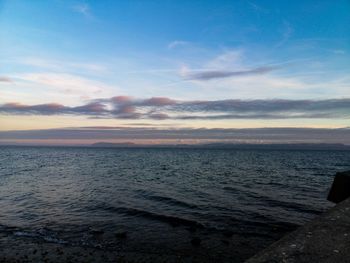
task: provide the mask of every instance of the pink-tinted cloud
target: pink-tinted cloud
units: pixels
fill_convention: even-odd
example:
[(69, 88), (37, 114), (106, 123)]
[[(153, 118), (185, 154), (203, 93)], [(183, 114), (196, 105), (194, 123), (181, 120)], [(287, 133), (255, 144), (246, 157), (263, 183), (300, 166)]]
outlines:
[(22, 114), (20, 113), (27, 114), (57, 114), (61, 113), (68, 108), (63, 105), (55, 103), (44, 104), (32, 105), (26, 105), (19, 103), (13, 102), (15, 103), (9, 103), (5, 104), (0, 107), (0, 111), (7, 113)]
[(129, 96), (114, 96), (116, 97), (112, 97), (110, 100), (114, 103), (128, 103), (134, 100), (133, 99), (133, 98)]
[(9, 103), (4, 104), (3, 103), (2, 108), (7, 109), (7, 108), (10, 109), (17, 109), (26, 107), (27, 106), (20, 103), (15, 102), (11, 102)]
[(152, 97), (152, 98), (144, 100), (143, 101), (142, 105), (153, 106), (161, 106), (172, 105), (176, 104), (176, 101), (172, 99), (165, 97)]
[(129, 105), (121, 107), (118, 111), (118, 113), (123, 114), (132, 114), (136, 112), (136, 107), (134, 106)]

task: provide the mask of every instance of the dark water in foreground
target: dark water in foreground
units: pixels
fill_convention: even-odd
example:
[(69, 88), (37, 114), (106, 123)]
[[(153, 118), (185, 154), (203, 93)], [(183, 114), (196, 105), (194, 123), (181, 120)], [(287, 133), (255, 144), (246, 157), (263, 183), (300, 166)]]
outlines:
[(194, 253), (201, 254), (207, 261), (240, 261), (252, 255), (297, 226), (310, 220), (331, 206), (326, 197), (334, 175), (338, 171), (350, 169), (350, 151), (288, 151), (209, 149), (141, 149), (30, 147), (0, 147), (0, 231), (18, 238), (34, 239), (43, 242), (56, 242), (69, 246), (96, 247), (100, 249), (142, 253), (180, 258), (191, 257)]

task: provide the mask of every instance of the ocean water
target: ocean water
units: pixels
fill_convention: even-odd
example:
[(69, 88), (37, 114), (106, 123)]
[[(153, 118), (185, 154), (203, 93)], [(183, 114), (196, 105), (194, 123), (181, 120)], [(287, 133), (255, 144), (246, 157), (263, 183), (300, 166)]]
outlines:
[(39, 242), (58, 243), (68, 246), (77, 246), (125, 253), (131, 257), (140, 257), (154, 261), (158, 258), (168, 261), (201, 259), (208, 262), (240, 262), (267, 246), (285, 234), (315, 217), (332, 206), (326, 199), (333, 177), (336, 172), (350, 169), (350, 151), (252, 150), (220, 149), (99, 148), (49, 147), (0, 147), (0, 233), (20, 239), (35, 240)]

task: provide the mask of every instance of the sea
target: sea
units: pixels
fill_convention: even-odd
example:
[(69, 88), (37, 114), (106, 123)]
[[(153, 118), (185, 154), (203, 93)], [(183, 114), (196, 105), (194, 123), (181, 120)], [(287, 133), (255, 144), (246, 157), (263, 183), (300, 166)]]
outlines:
[(156, 261), (161, 258), (163, 262), (191, 261), (212, 262), (242, 262), (286, 234), (316, 217), (334, 205), (326, 198), (336, 172), (350, 170), (350, 151), (304, 150), (289, 150), (190, 148), (120, 148), (0, 146), (0, 233), (14, 239), (57, 244), (67, 247), (71, 246), (96, 249), (124, 254), (132, 260)]

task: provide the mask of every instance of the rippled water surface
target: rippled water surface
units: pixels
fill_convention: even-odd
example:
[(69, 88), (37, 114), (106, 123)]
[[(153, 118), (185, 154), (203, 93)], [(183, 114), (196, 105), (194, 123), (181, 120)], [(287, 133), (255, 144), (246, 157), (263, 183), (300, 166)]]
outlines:
[(331, 206), (326, 197), (335, 172), (350, 169), (350, 151), (296, 151), (208, 149), (167, 149), (147, 148), (141, 149), (42, 147), (0, 147), (0, 231), (19, 237), (37, 239), (43, 242), (56, 242), (72, 246), (83, 246), (126, 251), (140, 251), (144, 253), (165, 254), (185, 257), (194, 253), (208, 253), (213, 260), (229, 261), (233, 258), (242, 260), (269, 244), (297, 226), (306, 222)]

